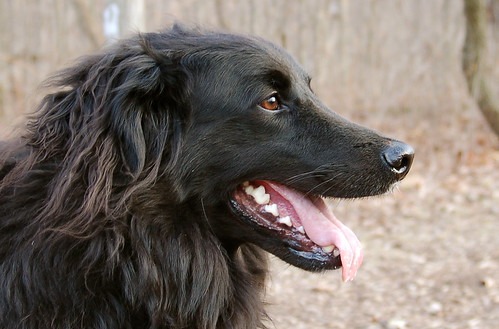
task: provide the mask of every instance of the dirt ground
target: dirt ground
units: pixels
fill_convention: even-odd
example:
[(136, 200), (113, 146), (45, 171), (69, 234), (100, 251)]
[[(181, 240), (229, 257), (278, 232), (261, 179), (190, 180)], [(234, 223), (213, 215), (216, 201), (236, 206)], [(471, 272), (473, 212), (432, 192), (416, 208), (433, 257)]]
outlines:
[[(272, 257), (272, 274), (267, 297), (269, 304), (268, 310), (275, 328), (311, 329), (341, 328), (376, 329), (433, 328), (458, 329), (499, 328), (499, 148), (497, 140), (473, 112), (444, 121), (437, 118), (418, 119), (412, 123), (407, 118), (398, 126), (409, 125), (408, 129), (401, 130), (404, 139), (416, 147), (415, 165), (406, 180), (392, 194), (369, 199), (350, 201), (332, 201), (336, 216), (353, 229), (363, 244), (365, 252), (364, 262), (354, 282), (342, 284), (339, 271), (317, 274), (309, 273), (289, 266)], [(387, 128), (397, 137), (397, 130)]]

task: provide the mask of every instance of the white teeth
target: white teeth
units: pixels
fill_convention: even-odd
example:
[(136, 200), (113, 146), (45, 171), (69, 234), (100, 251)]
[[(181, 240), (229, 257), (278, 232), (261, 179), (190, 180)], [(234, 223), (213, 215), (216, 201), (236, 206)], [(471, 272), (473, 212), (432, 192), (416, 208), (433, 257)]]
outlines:
[(340, 250), (338, 248), (334, 248), (333, 252), (333, 256), (336, 257), (338, 257), (340, 254)]
[(269, 213), (270, 213), (276, 217), (279, 217), (279, 213), (278, 211), (277, 204), (268, 204), (270, 205), (265, 205), (264, 210), (265, 211)]
[(300, 233), (305, 234), (305, 231), (303, 226), (299, 226), (301, 227), (296, 228)]
[(265, 194), (265, 192), (266, 192), (264, 187), (263, 186), (259, 186), (254, 189), (254, 193), (259, 195), (261, 194)]
[(328, 246), (322, 247), (323, 251), (327, 253), (332, 253), (334, 257), (338, 257), (340, 254), (340, 250), (336, 247), (333, 245)]
[(334, 252), (332, 251), (336, 248), (335, 247), (334, 245), (329, 245), (331, 246), (326, 246), (322, 247), (322, 250), (327, 253), (329, 253)]
[(265, 193), (265, 188), (262, 186), (260, 186), (254, 190), (253, 197), (254, 197), (256, 202), (261, 205), (268, 204), (270, 201), (270, 195)]
[(248, 185), (247, 187), (246, 185), (244, 189), (246, 194), (251, 195), (252, 195), (254, 191), (254, 187), (252, 185)]
[(264, 187), (262, 186), (255, 188), (251, 185), (249, 185), (244, 188), (246, 194), (253, 196), (253, 197), (258, 204), (263, 205), (268, 204), (270, 201), (270, 195), (265, 193), (266, 192)]
[(291, 220), (289, 216), (284, 216), (286, 217), (281, 217), (277, 219), (278, 223), (284, 224), (290, 227), (292, 226), (292, 224)]

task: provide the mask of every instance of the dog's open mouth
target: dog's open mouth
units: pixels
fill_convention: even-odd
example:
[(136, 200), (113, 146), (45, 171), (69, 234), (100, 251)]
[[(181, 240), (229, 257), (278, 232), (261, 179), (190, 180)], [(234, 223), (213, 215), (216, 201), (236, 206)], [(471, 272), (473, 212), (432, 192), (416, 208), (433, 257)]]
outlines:
[(323, 268), (337, 268), (342, 267), (342, 277), (344, 281), (353, 280), (362, 262), (363, 254), (360, 242), (353, 232), (337, 219), (321, 197), (306, 195), (288, 187), (274, 182), (266, 181), (256, 181), (242, 183), (233, 194), (232, 205), (243, 217), (272, 235), (279, 237), (295, 255), (320, 261)]

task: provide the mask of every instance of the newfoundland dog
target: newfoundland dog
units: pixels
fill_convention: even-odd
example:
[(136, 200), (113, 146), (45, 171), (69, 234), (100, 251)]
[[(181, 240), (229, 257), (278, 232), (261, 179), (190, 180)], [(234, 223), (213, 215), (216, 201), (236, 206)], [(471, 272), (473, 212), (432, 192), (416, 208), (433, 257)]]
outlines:
[(25, 125), (20, 137), (0, 143), (0, 328), (9, 329), (102, 329), (173, 328), (177, 329), (264, 328), (266, 319), (262, 299), (267, 271), (267, 251), (295, 266), (312, 272), (341, 268), (343, 280), (352, 281), (363, 259), (362, 248), (354, 233), (337, 219), (326, 205), (325, 198), (357, 198), (385, 193), (406, 175), (414, 158), (411, 147), (345, 120), (322, 104), (310, 88), (310, 78), (285, 50), (259, 38), (200, 31), (177, 26), (160, 33), (144, 33), (115, 44), (96, 55), (85, 57), (47, 82), (51, 90)]

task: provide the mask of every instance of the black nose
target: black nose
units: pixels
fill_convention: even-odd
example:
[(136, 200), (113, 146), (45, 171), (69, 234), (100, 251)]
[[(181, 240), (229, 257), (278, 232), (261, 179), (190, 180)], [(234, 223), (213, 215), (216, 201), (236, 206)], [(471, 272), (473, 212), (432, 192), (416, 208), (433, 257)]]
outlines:
[(385, 149), (383, 153), (383, 157), (385, 161), (395, 175), (398, 180), (402, 180), (408, 173), (413, 161), (414, 155), (414, 151), (411, 146), (401, 142), (397, 141), (392, 141), (389, 146)]

